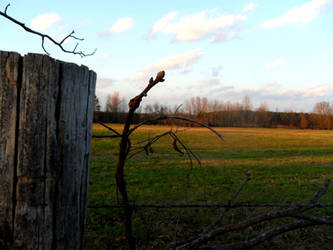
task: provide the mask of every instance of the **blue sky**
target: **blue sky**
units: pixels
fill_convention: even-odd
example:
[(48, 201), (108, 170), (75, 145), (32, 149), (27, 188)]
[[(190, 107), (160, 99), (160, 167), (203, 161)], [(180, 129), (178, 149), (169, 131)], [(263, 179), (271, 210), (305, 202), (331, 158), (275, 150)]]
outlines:
[[(7, 13), (23, 22), (28, 26), (60, 39), (74, 29), (77, 36), (84, 37), (84, 41), (78, 47), (87, 53), (97, 48), (95, 56), (82, 58), (62, 53), (51, 44), (46, 44), (47, 49), (54, 58), (86, 65), (98, 74), (96, 93), (103, 103), (107, 94), (117, 91), (127, 99), (137, 94), (146, 84), (149, 78), (161, 70), (166, 70), (166, 82), (154, 88), (145, 103), (157, 101), (168, 105), (181, 104), (193, 96), (204, 96), (211, 100), (240, 102), (246, 94), (250, 97), (255, 107), (266, 100), (271, 110), (281, 110), (311, 111), (314, 104), (320, 101), (333, 101), (333, 0), (299, 0), (277, 1), (270, 0), (246, 1), (209, 0), (201, 1), (178, 0), (160, 1), (103, 1), (67, 1), (15, 0), (7, 2), (1, 1), (0, 7), (3, 11), (8, 2), (12, 4)], [(40, 38), (24, 32), (21, 28), (0, 17), (0, 27), (1, 33), (0, 50), (17, 51), (23, 55), (29, 52), (43, 53)], [(66, 45), (69, 49), (76, 45), (70, 40)]]

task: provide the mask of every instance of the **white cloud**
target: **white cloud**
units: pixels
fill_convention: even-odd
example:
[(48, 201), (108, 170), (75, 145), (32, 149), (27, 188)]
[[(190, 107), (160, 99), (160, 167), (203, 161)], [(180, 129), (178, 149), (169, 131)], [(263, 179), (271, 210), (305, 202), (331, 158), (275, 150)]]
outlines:
[(99, 33), (100, 36), (116, 34), (114, 33), (120, 33), (129, 30), (134, 26), (134, 22), (132, 18), (128, 17), (123, 17), (125, 18), (118, 19), (114, 24), (111, 29)]
[(276, 59), (275, 61), (271, 63), (266, 65), (266, 69), (269, 70), (275, 68), (277, 68), (285, 64), (287, 62), (283, 59)]
[(174, 12), (171, 12), (162, 18), (157, 21), (153, 26), (149, 35), (147, 36), (151, 38), (155, 36), (157, 32), (159, 32), (163, 31), (166, 27), (178, 14), (176, 11), (172, 11)]
[(254, 10), (256, 7), (258, 5), (252, 2), (251, 2), (247, 4), (243, 7), (243, 11), (246, 12), (248, 12)]
[(33, 19), (32, 20), (30, 24), (31, 28), (36, 30), (43, 31), (47, 30), (49, 28), (53, 25), (61, 22), (62, 20), (62, 18), (56, 13), (46, 13), (38, 16)]
[[(247, 17), (243, 15), (219, 15), (216, 13), (203, 11), (195, 14), (182, 17), (175, 22), (170, 22), (175, 19), (177, 13), (173, 12), (169, 13), (167, 16), (161, 19), (154, 25), (151, 33), (149, 34), (152, 36), (159, 32), (163, 32), (171, 34), (174, 34), (174, 41), (194, 41), (202, 39), (208, 36), (215, 36), (223, 31), (225, 32), (230, 32), (231, 28), (235, 28), (238, 24), (247, 20)], [(228, 36), (234, 37), (236, 35), (226, 35), (225, 33), (224, 37), (228, 38)], [(225, 30), (229, 28), (229, 31)], [(219, 39), (215, 39), (217, 42)], [(225, 39), (220, 39), (221, 41)]]
[(312, 87), (302, 88), (287, 88), (275, 82), (270, 82), (272, 83), (267, 83), (257, 88), (234, 88), (230, 89), (226, 92), (219, 93), (214, 89), (211, 90), (211, 94), (206, 95), (212, 97), (209, 99), (214, 99), (215, 95), (219, 99), (231, 100), (232, 101), (241, 100), (246, 94), (258, 105), (262, 102), (267, 101), (270, 107), (277, 108), (280, 110), (285, 110), (304, 111), (308, 112), (311, 111), (315, 103), (325, 100), (331, 100), (333, 97), (333, 82), (325, 84), (317, 85)]
[(295, 7), (285, 13), (281, 16), (276, 18), (271, 19), (259, 26), (266, 29), (278, 28), (292, 23), (309, 23), (316, 19), (322, 11), (324, 6), (331, 2), (333, 0), (312, 0), (299, 7)]
[(196, 49), (175, 56), (171, 56), (164, 59), (158, 61), (151, 65), (147, 67), (146, 67), (138, 73), (129, 78), (131, 79), (129, 80), (141, 80), (145, 78), (149, 78), (151, 75), (155, 75), (158, 72), (162, 70), (171, 70), (180, 69), (184, 71), (187, 67), (193, 64), (199, 60), (203, 53), (201, 49)]
[(219, 78), (217, 77), (208, 77), (197, 81), (200, 87), (210, 87), (215, 85), (219, 85), (221, 82)]
[(98, 78), (96, 84), (96, 89), (100, 89), (99, 90), (104, 88), (111, 87), (113, 85), (114, 81), (113, 79), (107, 78)]
[(302, 90), (303, 95), (306, 97), (324, 97), (330, 94), (331, 92), (331, 96), (330, 99), (332, 99), (333, 88), (333, 84), (331, 83), (329, 84), (324, 84), (313, 87), (307, 88)]

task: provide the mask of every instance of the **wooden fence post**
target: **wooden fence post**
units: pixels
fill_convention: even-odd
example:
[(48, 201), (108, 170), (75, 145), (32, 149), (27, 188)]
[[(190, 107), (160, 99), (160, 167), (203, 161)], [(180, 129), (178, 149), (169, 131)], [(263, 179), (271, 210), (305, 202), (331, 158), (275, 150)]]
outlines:
[(90, 151), (93, 111), (93, 103), (95, 91), (96, 75), (86, 67), (55, 60), (47, 56), (38, 54), (28, 54), (22, 58), (18, 53), (0, 51), (0, 249), (83, 249), (84, 237), (84, 227), (86, 214)]

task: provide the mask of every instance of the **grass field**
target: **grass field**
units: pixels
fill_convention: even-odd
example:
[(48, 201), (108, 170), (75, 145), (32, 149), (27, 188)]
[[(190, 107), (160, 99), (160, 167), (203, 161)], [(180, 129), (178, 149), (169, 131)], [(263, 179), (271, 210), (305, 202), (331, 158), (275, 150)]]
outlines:
[[(154, 154), (147, 156), (143, 153), (135, 156), (128, 161), (125, 172), (130, 200), (140, 204), (219, 203), (226, 202), (242, 183), (247, 171), (251, 171), (252, 179), (238, 197), (236, 202), (260, 202), (264, 203), (279, 202), (305, 202), (322, 184), (326, 178), (333, 179), (333, 131), (292, 130), (286, 129), (226, 128), (216, 128), (225, 137), (225, 141), (220, 140), (208, 130), (200, 128), (180, 128), (176, 134), (201, 158), (202, 167), (195, 163), (191, 171), (187, 158), (174, 151), (172, 147), (172, 140), (168, 138), (161, 139), (153, 148)], [(136, 211), (133, 218), (134, 232), (142, 249), (159, 249), (167, 242), (176, 238), (186, 238), (211, 222), (221, 210), (217, 209), (165, 209), (161, 210), (151, 209), (141, 209)], [(114, 171), (117, 159), (118, 139), (93, 139), (88, 205), (117, 204), (117, 198), (114, 177)], [(86, 249), (120, 249), (125, 243), (121, 224), (118, 217), (119, 211), (115, 209), (88, 209), (86, 244)], [(321, 227), (292, 232), (269, 243), (269, 248), (276, 249), (333, 249), (333, 228)], [(133, 135), (132, 142), (143, 140), (171, 129), (165, 126), (147, 126), (141, 128)], [(231, 222), (259, 212), (264, 209), (239, 209), (229, 213), (225, 222)], [(219, 239), (223, 241), (243, 240), (246, 231)], [(107, 129), (95, 124), (92, 133), (96, 135), (108, 134)], [(333, 203), (333, 187), (320, 201)], [(270, 225), (262, 225), (262, 228), (256, 228), (252, 234), (264, 229)], [(117, 130), (121, 131), (122, 125), (110, 125)], [(326, 209), (321, 212), (333, 214), (333, 209)], [(267, 245), (260, 248), (266, 249)]]

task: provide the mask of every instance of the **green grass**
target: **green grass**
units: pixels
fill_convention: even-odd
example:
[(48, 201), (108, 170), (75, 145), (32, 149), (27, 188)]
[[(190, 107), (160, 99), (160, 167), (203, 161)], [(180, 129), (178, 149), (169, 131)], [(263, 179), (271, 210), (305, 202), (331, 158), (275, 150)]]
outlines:
[[(125, 172), (130, 200), (139, 204), (182, 203), (213, 203), (226, 202), (242, 183), (248, 170), (252, 173), (252, 179), (238, 197), (236, 202), (305, 202), (321, 186), (325, 179), (333, 179), (333, 131), (323, 131), (274, 129), (216, 128), (225, 137), (225, 141), (221, 141), (208, 130), (200, 128), (185, 128), (178, 131), (178, 135), (200, 158), (202, 165), (194, 164), (192, 171), (187, 158), (174, 151), (172, 147), (172, 140), (168, 138), (161, 139), (157, 144), (153, 145), (154, 153), (148, 157), (143, 153), (135, 156), (126, 163)], [(221, 210), (203, 209), (166, 209), (162, 210), (142, 209), (134, 213), (134, 232), (142, 249), (159, 249), (167, 242), (176, 238), (188, 237), (213, 220)], [(117, 204), (117, 199), (114, 176), (119, 139), (93, 139), (92, 148), (89, 192), (88, 205)], [(118, 217), (119, 211), (115, 209), (88, 209), (86, 243), (87, 249), (118, 249), (124, 245), (123, 229)], [(316, 236), (308, 237), (314, 232), (292, 232), (272, 243), (271, 248), (280, 249), (317, 249), (333, 242), (326, 237), (333, 237), (328, 228), (311, 229), (324, 236), (322, 240)], [(133, 135), (132, 142), (139, 141), (166, 131), (171, 128), (160, 126), (147, 126), (140, 129)], [(260, 211), (239, 209), (226, 218), (226, 222), (242, 218), (248, 213), (254, 214)], [(241, 240), (243, 236), (242, 232), (220, 239), (224, 241)], [(333, 203), (333, 187), (320, 201)], [(93, 134), (108, 134), (107, 130), (95, 124)], [(112, 125), (116, 130), (121, 131), (121, 125)], [(302, 248), (305, 243), (310, 240), (307, 244), (310, 248)], [(325, 213), (333, 213), (329, 208)]]

